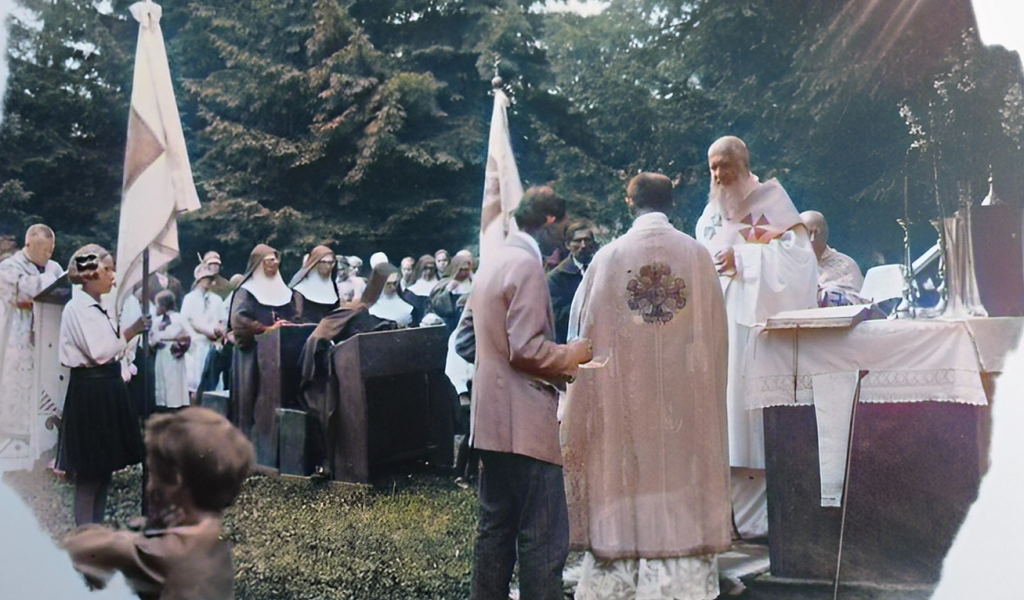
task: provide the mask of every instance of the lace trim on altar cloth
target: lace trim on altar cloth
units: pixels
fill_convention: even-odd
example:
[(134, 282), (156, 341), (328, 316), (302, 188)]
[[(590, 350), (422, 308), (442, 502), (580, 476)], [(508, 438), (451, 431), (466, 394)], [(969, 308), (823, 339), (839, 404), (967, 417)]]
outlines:
[(596, 559), (590, 552), (586, 552), (581, 567), (581, 576), (575, 592), (575, 600), (615, 600), (626, 599), (647, 600), (711, 600), (719, 596), (718, 565), (716, 554), (666, 559), (641, 559), (603, 560)]
[[(957, 403), (984, 407), (988, 402), (978, 371), (943, 368), (941, 369), (886, 371), (869, 372), (861, 382), (860, 401), (864, 403), (907, 403), (931, 401)], [(813, 379), (812, 374), (801, 374), (797, 380), (794, 392), (794, 377), (790, 375), (761, 376), (747, 381), (747, 409), (755, 409), (782, 406), (810, 405), (814, 404)]]
[(759, 377), (747, 380), (747, 409), (754, 409), (790, 405), (813, 405), (813, 393), (812, 376), (808, 374), (801, 374), (794, 385), (794, 378), (792, 374)]

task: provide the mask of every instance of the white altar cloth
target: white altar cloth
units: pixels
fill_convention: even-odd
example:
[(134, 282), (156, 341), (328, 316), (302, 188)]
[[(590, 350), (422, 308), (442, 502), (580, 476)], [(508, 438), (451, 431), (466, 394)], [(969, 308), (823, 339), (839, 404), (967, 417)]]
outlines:
[(822, 506), (840, 506), (843, 487), (853, 401), (859, 372), (866, 371), (860, 390), (860, 402), (883, 403), (938, 401), (983, 406), (988, 404), (981, 373), (1000, 373), (1004, 355), (1015, 346), (1024, 325), (1024, 317), (865, 321), (851, 328), (833, 329), (777, 329), (760, 331), (750, 349), (752, 368), (745, 381), (745, 398), (750, 409), (778, 406), (814, 405), (818, 424), (819, 463), (822, 488)]

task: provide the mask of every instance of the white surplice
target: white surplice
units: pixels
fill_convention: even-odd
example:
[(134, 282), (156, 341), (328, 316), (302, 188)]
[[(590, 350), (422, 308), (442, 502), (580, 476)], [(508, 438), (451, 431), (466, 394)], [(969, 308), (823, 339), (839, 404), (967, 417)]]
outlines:
[[(50, 260), (42, 271), (30, 261), (24, 251), (20, 250), (0, 263), (0, 448), (15, 451), (14, 446), (9, 445), (9, 440), (19, 440), (24, 443), (16, 445), (23, 450), (18, 458), (28, 457), (33, 416), (36, 408), (32, 393), (35, 372), (34, 363), (33, 315), (32, 298), (50, 285), (61, 275), (62, 270), (56, 262)], [(0, 450), (0, 470), (3, 470), (5, 452)]]
[(850, 257), (827, 246), (818, 262), (818, 281), (819, 293), (834, 292), (840, 293), (850, 302), (855, 304), (864, 303), (859, 294), (864, 282), (864, 278), (857, 263)]

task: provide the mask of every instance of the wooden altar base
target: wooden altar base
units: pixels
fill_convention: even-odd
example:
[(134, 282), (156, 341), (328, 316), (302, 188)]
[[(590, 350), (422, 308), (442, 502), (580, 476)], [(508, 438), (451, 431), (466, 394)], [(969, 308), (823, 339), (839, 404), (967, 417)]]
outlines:
[[(929, 585), (939, 581), (943, 559), (977, 494), (987, 457), (990, 430), (990, 407), (938, 402), (919, 402), (896, 404), (859, 404), (848, 485), (847, 514), (841, 581), (889, 585)], [(784, 579), (831, 581), (835, 573), (842, 508), (821, 507), (817, 428), (813, 406), (785, 406), (764, 409), (771, 576)]]

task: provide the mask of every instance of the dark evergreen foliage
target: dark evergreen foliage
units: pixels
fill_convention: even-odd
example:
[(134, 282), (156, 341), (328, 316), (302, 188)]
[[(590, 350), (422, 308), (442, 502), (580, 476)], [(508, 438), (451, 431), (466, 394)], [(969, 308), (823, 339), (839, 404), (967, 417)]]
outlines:
[[(550, 183), (570, 201), (570, 212), (592, 218), (617, 233), (630, 224), (622, 198), (626, 179), (640, 169), (668, 173), (678, 184), (677, 224), (690, 231), (707, 193), (706, 147), (719, 135), (736, 134), (748, 141), (758, 175), (779, 177), (801, 209), (821, 209), (832, 221), (833, 240), (867, 267), (879, 260), (900, 260), (902, 236), (894, 220), (905, 215), (918, 224), (913, 240), (922, 249), (934, 239), (927, 222), (985, 194), (990, 170), (1001, 197), (1019, 204), (1024, 186), (1024, 97), (1019, 56), (978, 44), (968, 0), (928, 0), (912, 3), (745, 0), (614, 0), (604, 13), (591, 17), (537, 12), (538, 0), (164, 0), (163, 26), (187, 141), (204, 209), (182, 219), (183, 277), (188, 278), (197, 251), (220, 249), (229, 272), (240, 270), (253, 244), (266, 241), (285, 252), (285, 271), (294, 270), (307, 249), (321, 242), (349, 255), (385, 250), (396, 263), (402, 256), (475, 244), (481, 195), (492, 77), (499, 72), (515, 101), (510, 113), (514, 148), (524, 185)], [(10, 39), (11, 72), (0, 131), (0, 234), (20, 235), (27, 223), (43, 219), (59, 233), (58, 256), (62, 261), (81, 241), (115, 244), (126, 124), (137, 29), (124, 0), (99, 5), (89, 0), (21, 0), (28, 21), (13, 18)]]

